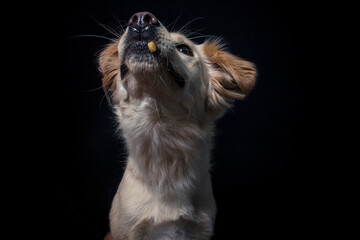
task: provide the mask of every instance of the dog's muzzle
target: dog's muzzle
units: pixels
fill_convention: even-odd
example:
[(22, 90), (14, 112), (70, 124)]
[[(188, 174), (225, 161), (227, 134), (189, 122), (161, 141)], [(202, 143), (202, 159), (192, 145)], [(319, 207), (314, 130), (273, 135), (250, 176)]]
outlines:
[[(160, 48), (158, 51), (156, 46), (156, 42), (159, 43), (158, 34), (159, 31), (162, 26), (159, 21), (152, 13), (148, 12), (138, 12), (133, 15), (128, 22), (128, 33), (125, 45), (124, 57), (127, 58), (133, 57), (134, 61), (145, 63), (145, 62), (150, 64), (156, 61), (165, 65), (169, 74), (173, 77), (176, 83), (181, 87), (185, 85), (184, 77), (175, 70), (171, 62), (161, 53)], [(128, 68), (126, 65), (122, 63), (121, 68), (121, 77), (123, 80)]]
[[(152, 57), (157, 57), (158, 53), (154, 54), (156, 50), (156, 46), (154, 42), (158, 40), (158, 32), (162, 26), (156, 17), (152, 13), (148, 12), (140, 12), (133, 15), (128, 22), (127, 34), (124, 46), (124, 59), (129, 58), (133, 56), (136, 61), (141, 62), (148, 62)], [(152, 42), (152, 44), (148, 44)]]

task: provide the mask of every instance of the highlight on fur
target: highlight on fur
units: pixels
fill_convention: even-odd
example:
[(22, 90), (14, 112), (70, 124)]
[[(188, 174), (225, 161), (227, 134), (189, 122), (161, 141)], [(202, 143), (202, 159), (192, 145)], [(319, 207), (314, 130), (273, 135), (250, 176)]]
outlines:
[(148, 12), (135, 13), (130, 19), (128, 26), (122, 36), (103, 50), (99, 58), (99, 69), (103, 76), (103, 88), (112, 103), (122, 135), (125, 139), (128, 151), (128, 159), (124, 174), (113, 201), (110, 213), (110, 233), (106, 236), (105, 240), (161, 240), (210, 239), (215, 221), (216, 207), (210, 180), (210, 155), (215, 120), (224, 114), (236, 99), (243, 99), (255, 85), (256, 71), (254, 64), (229, 53), (218, 40), (210, 41), (197, 45), (178, 32), (169, 32), (153, 14)]
[(209, 65), (209, 74), (211, 78), (210, 80), (212, 88), (211, 91), (211, 99), (215, 105), (214, 108), (230, 107), (234, 99), (243, 99), (251, 91), (254, 86), (256, 77), (256, 70), (254, 64), (244, 60), (225, 51), (224, 45), (218, 40), (211, 41), (213, 42), (208, 41), (203, 44), (204, 51)]
[(111, 87), (115, 78), (116, 78), (119, 73), (118, 64), (118, 51), (117, 49), (118, 45), (118, 40), (117, 42), (110, 44), (101, 54), (99, 60), (99, 69), (102, 74), (103, 74), (102, 85), (105, 92), (106, 93), (110, 91), (115, 91)]

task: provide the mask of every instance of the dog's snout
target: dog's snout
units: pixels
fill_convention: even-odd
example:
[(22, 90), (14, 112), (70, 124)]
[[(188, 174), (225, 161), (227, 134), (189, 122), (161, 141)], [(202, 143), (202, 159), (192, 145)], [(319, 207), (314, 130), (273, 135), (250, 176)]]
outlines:
[(148, 30), (150, 26), (159, 26), (159, 22), (158, 20), (152, 13), (148, 12), (138, 12), (133, 15), (128, 22), (128, 26), (130, 27), (132, 31), (139, 31)]
[(125, 36), (124, 47), (124, 58), (131, 58), (131, 56), (136, 56), (142, 60), (142, 56), (148, 56), (148, 54), (155, 55), (159, 55), (160, 50), (157, 46), (157, 41), (159, 41), (159, 35), (164, 28), (160, 22), (155, 16), (155, 15), (149, 12), (144, 11), (142, 12), (138, 12), (131, 16), (128, 22), (128, 26), (126, 32), (123, 36)]

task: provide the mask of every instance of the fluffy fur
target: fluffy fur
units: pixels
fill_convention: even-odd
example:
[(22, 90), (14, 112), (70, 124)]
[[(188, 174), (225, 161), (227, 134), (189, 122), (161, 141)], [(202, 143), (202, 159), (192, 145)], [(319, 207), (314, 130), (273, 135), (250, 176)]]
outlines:
[[(110, 233), (106, 236), (107, 240), (174, 239), (178, 240), (193, 239), (211, 239), (216, 210), (209, 174), (211, 141), (213, 135), (214, 121), (222, 115), (235, 99), (242, 99), (251, 91), (255, 82), (256, 72), (253, 64), (231, 54), (217, 41), (210, 41), (197, 45), (179, 33), (171, 33), (160, 23), (154, 39), (157, 49), (156, 53), (146, 52), (137, 53), (132, 50), (128, 27), (119, 40), (109, 45), (101, 54), (99, 60), (99, 68), (103, 75), (103, 86), (112, 103), (117, 116), (120, 128), (128, 149), (128, 159), (125, 172), (113, 201), (110, 216)], [(184, 86), (177, 84), (175, 77), (169, 70), (169, 66), (179, 75), (183, 77)], [(186, 54), (179, 48), (184, 45), (193, 54)]]

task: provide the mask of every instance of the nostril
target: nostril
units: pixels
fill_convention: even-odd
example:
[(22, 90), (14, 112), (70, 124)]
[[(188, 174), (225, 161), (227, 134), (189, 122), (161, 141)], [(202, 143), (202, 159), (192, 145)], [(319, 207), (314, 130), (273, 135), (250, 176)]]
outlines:
[(151, 16), (150, 15), (146, 13), (143, 17), (143, 22), (146, 23), (150, 23), (151, 19)]
[(128, 23), (128, 26), (134, 25), (136, 22), (137, 24), (138, 18), (137, 14), (134, 14), (130, 19)]
[(157, 19), (152, 13), (148, 12), (145, 17), (146, 17), (146, 22), (148, 22), (150, 24), (154, 25), (158, 25), (158, 21)]
[(158, 20), (157, 19), (154, 15), (149, 12), (145, 12), (143, 13), (144, 15), (142, 17), (142, 21), (143, 23), (147, 23), (153, 25), (154, 25), (158, 24)]

